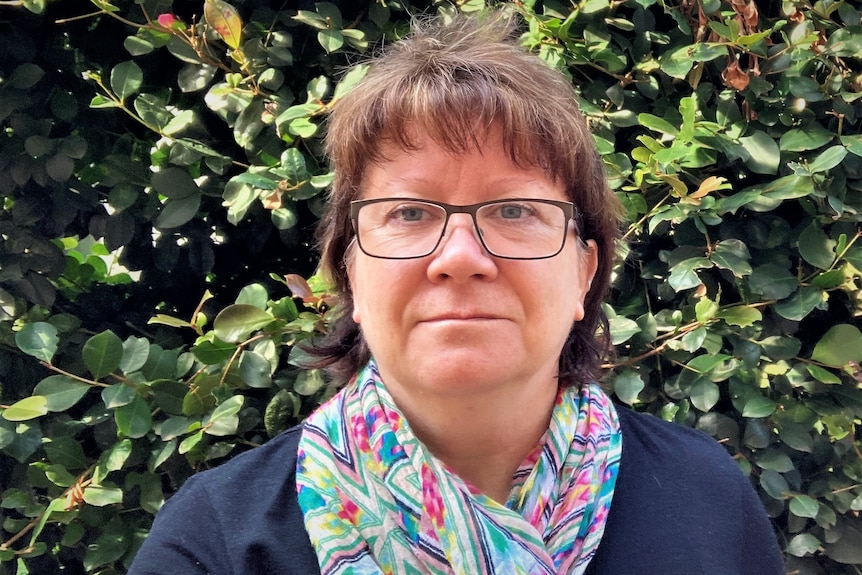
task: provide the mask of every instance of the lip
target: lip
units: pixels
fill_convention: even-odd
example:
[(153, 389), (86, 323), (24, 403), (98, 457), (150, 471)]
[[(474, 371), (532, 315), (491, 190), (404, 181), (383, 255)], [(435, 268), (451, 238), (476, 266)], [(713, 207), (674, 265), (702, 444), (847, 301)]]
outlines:
[(503, 320), (503, 317), (496, 315), (484, 313), (470, 313), (468, 314), (444, 314), (427, 318), (421, 320), (420, 323), (445, 322), (457, 322), (480, 321), (486, 321)]

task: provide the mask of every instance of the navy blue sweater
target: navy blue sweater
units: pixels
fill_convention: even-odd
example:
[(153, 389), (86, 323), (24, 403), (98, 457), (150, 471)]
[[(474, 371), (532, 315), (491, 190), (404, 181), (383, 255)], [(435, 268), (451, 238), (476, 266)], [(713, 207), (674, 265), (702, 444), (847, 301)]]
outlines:
[[(587, 575), (775, 575), (786, 573), (772, 527), (750, 483), (724, 449), (707, 435), (620, 407), (623, 447), (620, 471), (604, 537)], [(301, 428), (290, 429), (257, 449), (240, 455), (218, 468), (195, 475), (166, 503), (132, 565), (130, 575), (159, 574), (219, 575), (246, 574), (319, 575), (319, 568), (298, 507), (295, 484), (295, 459)]]

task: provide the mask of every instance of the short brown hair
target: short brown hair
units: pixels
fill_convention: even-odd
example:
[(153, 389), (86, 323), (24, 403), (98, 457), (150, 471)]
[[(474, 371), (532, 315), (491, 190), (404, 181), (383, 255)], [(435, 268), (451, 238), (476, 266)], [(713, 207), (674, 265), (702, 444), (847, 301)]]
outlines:
[(538, 166), (564, 185), (567, 194), (581, 212), (580, 237), (596, 241), (599, 268), (584, 302), (585, 318), (574, 323), (560, 357), (560, 383), (577, 384), (596, 378), (610, 347), (607, 321), (600, 304), (608, 289), (619, 231), (619, 203), (607, 184), (603, 167), (586, 122), (577, 105), (573, 88), (567, 79), (517, 43), (515, 19), (496, 10), (477, 16), (458, 15), (446, 23), (434, 18), (415, 22), (410, 36), (391, 45), (371, 61), (369, 71), (361, 82), (332, 107), (326, 137), (326, 150), (335, 172), (328, 208), (318, 227), (318, 240), (322, 249), (321, 272), (332, 282), (339, 297), (339, 312), (326, 337), (309, 351), (317, 358), (316, 367), (326, 367), (339, 380), (350, 378), (371, 357), (358, 325), (352, 320), (353, 301), (345, 261), (352, 251), (354, 235), (349, 216), (350, 202), (356, 199), (368, 164), (381, 160), (381, 144), (387, 141), (405, 150), (414, 150), (417, 128), (438, 144), (455, 152), (480, 146), (485, 134), (476, 131), (496, 125), (502, 130), (505, 148), (515, 164)]

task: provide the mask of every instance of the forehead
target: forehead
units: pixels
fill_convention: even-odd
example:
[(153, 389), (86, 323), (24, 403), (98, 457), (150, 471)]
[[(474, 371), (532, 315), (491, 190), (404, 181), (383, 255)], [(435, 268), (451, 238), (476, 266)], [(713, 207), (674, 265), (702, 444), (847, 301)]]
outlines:
[[(424, 131), (414, 130), (405, 145), (403, 138), (386, 138), (381, 141), (377, 155), (366, 167), (359, 188), (359, 197), (364, 199), (401, 195), (428, 197), (428, 193), (436, 196), (454, 194), (470, 201), (455, 203), (472, 203), (509, 196), (544, 197), (548, 199), (568, 199), (562, 192), (562, 188), (549, 172), (511, 146), (498, 127), (492, 126), (466, 146), (453, 148)], [(442, 201), (443, 197), (430, 197)]]

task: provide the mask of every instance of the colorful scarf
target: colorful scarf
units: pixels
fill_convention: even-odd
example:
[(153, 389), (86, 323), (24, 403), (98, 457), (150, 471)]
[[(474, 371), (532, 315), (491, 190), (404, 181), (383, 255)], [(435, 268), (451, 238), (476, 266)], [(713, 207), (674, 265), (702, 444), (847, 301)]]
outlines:
[(376, 365), (371, 361), (351, 383), (307, 419), (299, 445), (297, 465), (298, 499), (323, 575), (436, 574), (478, 575), (505, 574), (583, 574), (602, 538), (614, 490), (621, 452), (621, 436), (617, 415), (607, 395), (595, 384), (562, 389), (558, 394), (547, 433), (517, 471), (505, 506), (477, 492), (432, 455), (410, 430), (380, 378)]

